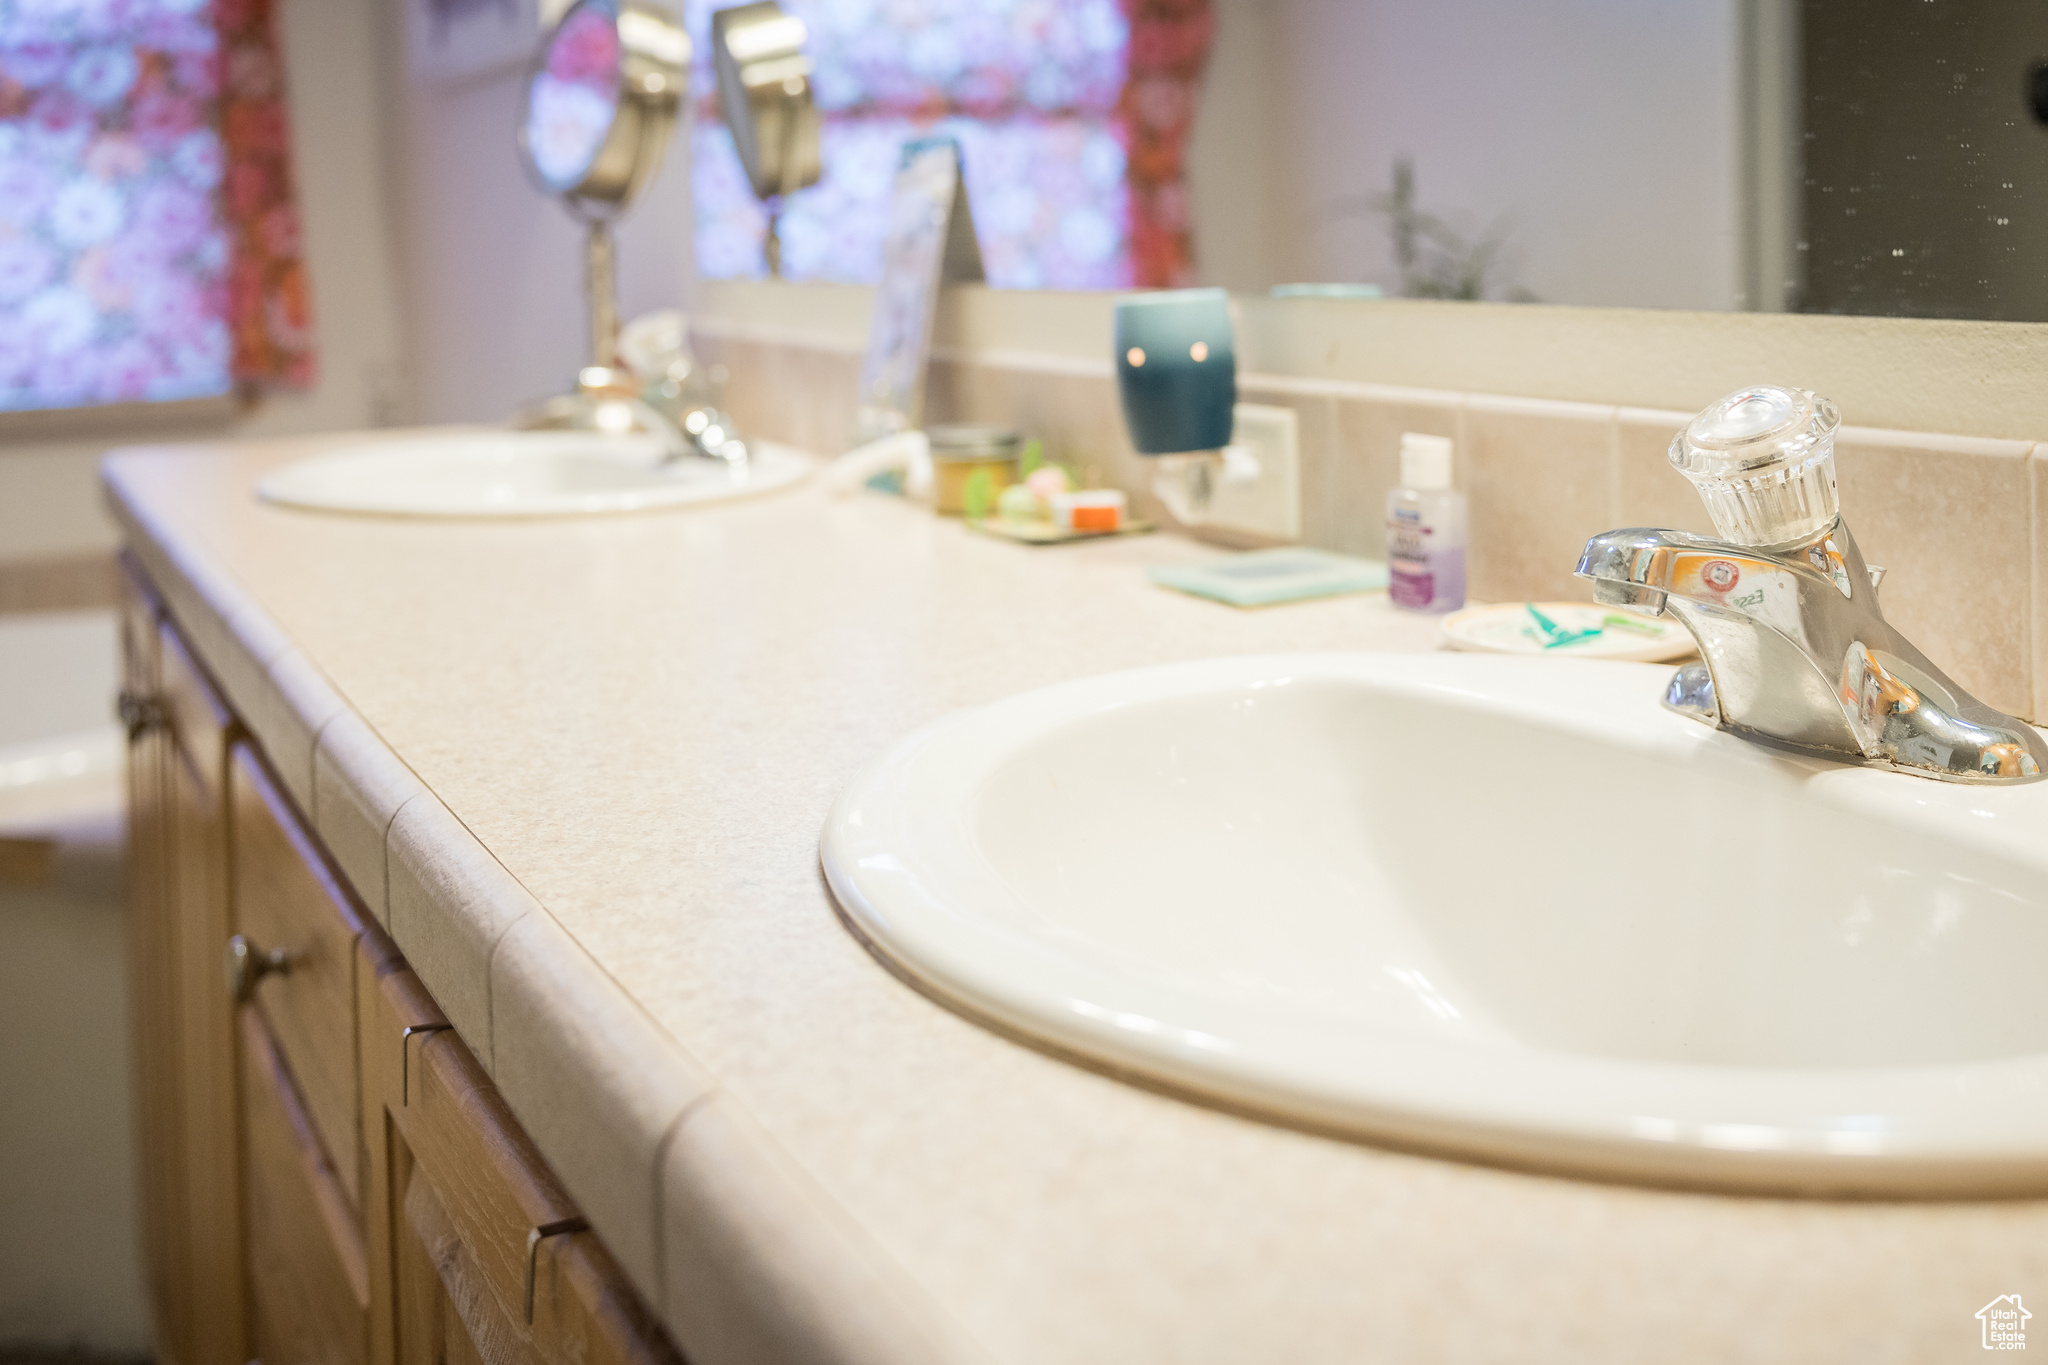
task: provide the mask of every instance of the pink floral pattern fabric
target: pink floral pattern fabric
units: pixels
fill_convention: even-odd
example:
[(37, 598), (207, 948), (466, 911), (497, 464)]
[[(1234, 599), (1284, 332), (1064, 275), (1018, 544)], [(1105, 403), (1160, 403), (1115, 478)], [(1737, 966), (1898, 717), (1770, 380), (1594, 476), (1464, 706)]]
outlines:
[[(984, 265), (991, 283), (1008, 288), (1114, 289), (1130, 283), (1124, 149), (1114, 130), (1098, 119), (1023, 116), (997, 120), (954, 117), (931, 122), (901, 116), (827, 117), (821, 135), (827, 175), (818, 185), (789, 197), (780, 223), (784, 273), (787, 278), (871, 282), (879, 278), (888, 197), (904, 143), (938, 131), (958, 138)], [(707, 277), (736, 278), (762, 275), (766, 211), (751, 191), (724, 124), (700, 118), (693, 137), (698, 269)]]
[(1199, 103), (1200, 83), (1214, 35), (1214, 20), (1209, 0), (1122, 0), (1132, 29), (1126, 78), (1117, 109), (1128, 155), (1131, 272), (1134, 283), (1154, 287), (1180, 287), (1194, 281), (1194, 247), (1186, 181), (1185, 150)]
[(36, 408), (188, 398), (227, 392), (238, 377), (305, 382), (311, 375), (311, 348), (281, 95), (266, 3), (190, 0), (0, 0), (0, 408)]
[[(965, 176), (990, 284), (1010, 288), (1108, 289), (1177, 283), (1190, 266), (1182, 151), (1209, 42), (1208, 0), (783, 0), (809, 27), (815, 97), (823, 114), (824, 180), (789, 197), (781, 223), (784, 274), (790, 278), (873, 282), (879, 275), (888, 197), (902, 144), (911, 138), (942, 131), (961, 141)], [(698, 98), (693, 167), (699, 269), (708, 277), (760, 276), (766, 216), (750, 192), (717, 109), (708, 37), (710, 11), (728, 0), (691, 0), (685, 12), (700, 56), (693, 77)]]
[(231, 261), (226, 302), (233, 336), (233, 380), (245, 387), (277, 386), (299, 388), (311, 386), (315, 373), (310, 288), (305, 268), (282, 65), (276, 37), (272, 0), (214, 0), (213, 9), (223, 60), (218, 117), (228, 172), (221, 207), (230, 236)]

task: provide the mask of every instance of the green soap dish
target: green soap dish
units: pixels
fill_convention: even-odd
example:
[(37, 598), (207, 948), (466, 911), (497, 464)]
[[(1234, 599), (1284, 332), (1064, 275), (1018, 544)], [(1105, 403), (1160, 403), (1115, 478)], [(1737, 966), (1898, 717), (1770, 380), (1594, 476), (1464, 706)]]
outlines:
[(1147, 574), (1155, 584), (1238, 607), (1254, 607), (1385, 589), (1389, 578), (1386, 564), (1299, 546), (1247, 552), (1192, 564), (1152, 567)]

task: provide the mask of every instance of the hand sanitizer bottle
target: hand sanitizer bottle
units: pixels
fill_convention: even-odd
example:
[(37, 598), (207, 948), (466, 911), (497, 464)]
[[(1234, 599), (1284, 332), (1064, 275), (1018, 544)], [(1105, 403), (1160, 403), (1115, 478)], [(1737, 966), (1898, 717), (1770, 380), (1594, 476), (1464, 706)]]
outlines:
[(1452, 442), (1449, 438), (1404, 432), (1401, 447), (1401, 483), (1389, 492), (1387, 508), (1387, 551), (1390, 575), (1389, 595), (1394, 605), (1417, 611), (1443, 614), (1465, 605), (1466, 498), (1452, 488)]

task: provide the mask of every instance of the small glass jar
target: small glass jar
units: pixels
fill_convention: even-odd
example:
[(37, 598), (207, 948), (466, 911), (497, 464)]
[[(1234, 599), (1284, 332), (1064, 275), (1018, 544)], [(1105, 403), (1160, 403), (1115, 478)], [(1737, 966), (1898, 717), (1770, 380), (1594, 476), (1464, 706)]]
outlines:
[(934, 470), (935, 510), (944, 515), (966, 515), (972, 486), (979, 481), (985, 487), (986, 507), (983, 514), (993, 513), (996, 495), (1018, 479), (1023, 438), (1017, 430), (1000, 426), (959, 424), (929, 427), (926, 431)]

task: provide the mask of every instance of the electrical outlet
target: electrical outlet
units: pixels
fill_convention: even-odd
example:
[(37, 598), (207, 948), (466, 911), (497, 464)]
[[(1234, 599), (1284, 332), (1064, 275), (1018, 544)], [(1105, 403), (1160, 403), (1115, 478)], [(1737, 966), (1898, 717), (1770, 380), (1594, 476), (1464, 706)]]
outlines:
[(1240, 403), (1234, 407), (1232, 444), (1221, 451), (1159, 457), (1154, 489), (1178, 522), (1188, 526), (1211, 527), (1277, 541), (1297, 541), (1302, 537), (1297, 414), (1289, 408)]
[[(1297, 413), (1291, 408), (1240, 403), (1234, 409), (1232, 446), (1225, 451), (1222, 476), (1217, 482), (1208, 511), (1207, 525), (1292, 542), (1301, 538), (1301, 511)], [(1253, 465), (1239, 452), (1248, 452)]]

